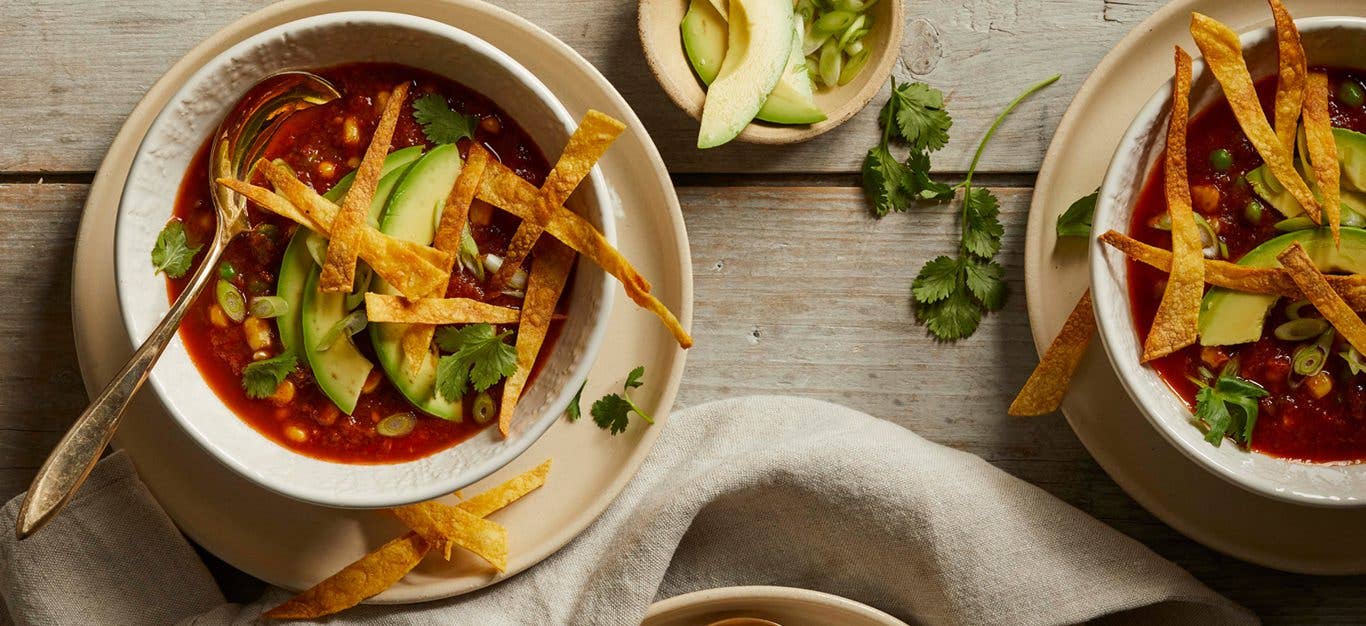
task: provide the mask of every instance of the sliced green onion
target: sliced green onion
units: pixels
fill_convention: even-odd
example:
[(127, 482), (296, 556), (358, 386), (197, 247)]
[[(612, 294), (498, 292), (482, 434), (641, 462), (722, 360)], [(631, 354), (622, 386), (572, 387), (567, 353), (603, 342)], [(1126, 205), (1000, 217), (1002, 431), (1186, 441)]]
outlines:
[(860, 13), (866, 11), (876, 4), (878, 0), (835, 0), (834, 7), (836, 10)]
[(829, 40), (822, 47), (820, 51), (819, 68), (819, 75), (822, 83), (827, 86), (837, 85), (843, 63), (843, 56), (838, 47), (838, 42), (834, 40)]
[(362, 262), (357, 262), (352, 291), (347, 294), (344, 298), (344, 306), (347, 311), (353, 310), (360, 306), (364, 301), (365, 295), (369, 288), (373, 275), (372, 269), (366, 264)]
[(1199, 374), (1201, 379), (1205, 381), (1213, 381), (1215, 377), (1213, 372), (1209, 369), (1203, 365), (1199, 366), (1197, 371)]
[(414, 414), (409, 412), (403, 412), (390, 415), (380, 420), (376, 425), (376, 432), (381, 436), (393, 438), (403, 437), (412, 433), (416, 425), (416, 418)]
[(247, 315), (246, 300), (240, 291), (229, 281), (220, 279), (216, 282), (215, 291), (216, 301), (227, 317), (235, 323), (240, 323), (244, 321)]
[(819, 35), (809, 31), (804, 35), (803, 40), (802, 48), (804, 56), (809, 56), (817, 52), (826, 42), (832, 38), (832, 34)]
[(324, 352), (328, 350), (340, 339), (344, 336), (349, 337), (358, 333), (366, 328), (368, 321), (364, 310), (356, 310), (345, 316), (325, 332), (316, 348), (317, 352)]
[(289, 309), (289, 302), (282, 297), (276, 296), (259, 296), (252, 299), (250, 303), (249, 310), (251, 315), (258, 318), (267, 319), (279, 317), (288, 313)]
[(472, 409), (474, 417), (477, 423), (482, 424), (486, 424), (493, 419), (495, 412), (494, 400), (489, 392), (485, 391), (477, 394), (473, 402)]
[(1358, 375), (1366, 370), (1366, 358), (1352, 346), (1349, 343), (1347, 349), (1338, 355), (1344, 359), (1352, 375)]
[(325, 263), (328, 241), (325, 237), (311, 231), (306, 235), (305, 242), (305, 246), (316, 265), (323, 266)]
[(817, 34), (825, 34), (832, 35), (845, 29), (859, 16), (855, 13), (846, 11), (831, 11), (817, 17), (812, 24), (812, 31)]
[(1226, 362), (1221, 370), (1221, 376), (1240, 376), (1240, 358), (1236, 356), (1230, 359)]
[(1151, 228), (1164, 231), (1171, 231), (1171, 222), (1170, 215), (1164, 212), (1149, 220), (1147, 225)]
[[(850, 42), (845, 48), (845, 52), (852, 56), (857, 55), (867, 49), (863, 46), (862, 38), (857, 38)], [(852, 57), (850, 61), (852, 64)]]
[(1322, 371), (1327, 359), (1327, 350), (1316, 344), (1305, 344), (1296, 349), (1292, 357), (1292, 369), (1298, 375), (1306, 377), (1312, 376)]
[(866, 65), (871, 55), (871, 49), (863, 48), (858, 52), (853, 54), (845, 64), (840, 73), (838, 84), (842, 86), (847, 84), (853, 80), (862, 70)]
[(863, 15), (858, 15), (844, 30), (840, 35), (837, 46), (841, 52), (845, 49), (849, 42), (861, 37), (867, 33), (865, 26), (868, 21), (868, 17)]
[(471, 228), (467, 225), (462, 231), (461, 244), (459, 252), (459, 259), (462, 266), (481, 281), (485, 280), (485, 274), (483, 265), (480, 260), (478, 246), (472, 235)]
[(1194, 218), (1197, 226), (1200, 230), (1203, 247), (1203, 253), (1206, 258), (1227, 258), (1227, 247), (1219, 238), (1212, 224), (1200, 214), (1194, 214)]
[(1285, 341), (1302, 341), (1319, 336), (1330, 327), (1325, 320), (1318, 318), (1301, 318), (1288, 321), (1277, 327), (1274, 331), (1274, 336)]
[(1290, 218), (1277, 222), (1274, 226), (1275, 229), (1284, 232), (1291, 232), (1308, 229), (1316, 228), (1318, 226), (1307, 216), (1300, 216)]
[(223, 261), (218, 268), (218, 274), (221, 279), (226, 280), (230, 280), (237, 276), (238, 273), (233, 264), (227, 261)]
[[(518, 269), (510, 279), (507, 286), (513, 291), (519, 291), (524, 290), (527, 283), (528, 277), (526, 271), (522, 269)], [(490, 253), (484, 256), (483, 264), (487, 272), (492, 273), (496, 273), (500, 269), (504, 262), (504, 258)]]
[(1298, 300), (1287, 305), (1285, 310), (1288, 318), (1292, 320), (1311, 317), (1303, 312), (1306, 306), (1313, 309), (1313, 305), (1307, 300)]

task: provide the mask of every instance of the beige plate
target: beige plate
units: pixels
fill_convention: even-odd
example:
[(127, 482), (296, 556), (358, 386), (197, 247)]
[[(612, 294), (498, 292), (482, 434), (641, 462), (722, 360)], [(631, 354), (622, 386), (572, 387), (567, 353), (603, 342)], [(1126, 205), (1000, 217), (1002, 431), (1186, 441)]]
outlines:
[[(304, 589), (401, 532), (397, 522), (380, 512), (330, 509), (300, 503), (265, 491), (219, 464), (188, 437), (163, 410), (150, 388), (139, 395), (114, 443), (131, 455), (144, 482), (180, 528), (202, 546), (239, 569), (277, 586)], [(600, 162), (607, 181), (630, 213), (617, 217), (620, 247), (687, 327), (691, 321), (692, 281), (689, 251), (680, 208), (661, 158), (639, 120), (612, 86), (571, 48), (514, 14), (476, 1), (398, 0), (386, 3), (386, 10), (413, 14), (456, 25), (500, 47), (545, 82), (576, 118), (592, 106), (627, 122), (629, 129)], [(380, 603), (416, 602), (466, 593), (521, 571), (547, 557), (589, 525), (633, 476), (664, 423), (647, 428), (635, 423), (623, 436), (609, 437), (588, 419), (572, 424), (561, 420), (519, 459), (466, 491), (475, 493), (551, 457), (555, 460), (547, 486), (495, 516), (511, 530), (511, 556), (507, 573), (495, 577), (473, 557), (450, 564), (429, 559), (396, 586), (371, 600)], [(320, 0), (277, 4), (242, 18), (195, 47), (154, 85), (117, 135), (92, 185), (80, 229), (73, 271), (73, 316), (78, 354), (87, 389), (95, 390), (110, 378), (131, 351), (115, 310), (112, 234), (119, 197), (134, 151), (155, 114), (190, 73), (214, 55), (247, 36), (285, 22), (320, 13), (373, 8), (374, 3), (357, 0)], [(646, 365), (645, 385), (636, 398), (662, 422), (676, 394), (686, 355), (651, 314), (636, 309), (623, 297), (612, 312), (608, 350), (601, 351), (582, 397), (595, 398), (619, 387), (627, 372), (636, 365)]]
[(641, 626), (740, 626), (744, 624), (756, 626), (763, 620), (783, 626), (821, 626), (832, 624), (847, 626), (906, 626), (903, 622), (883, 612), (852, 600), (826, 593), (797, 588), (770, 586), (739, 586), (696, 591), (657, 602), (650, 607)]
[[(1290, 571), (1321, 574), (1366, 574), (1366, 510), (1338, 510), (1294, 505), (1265, 498), (1234, 486), (1199, 467), (1160, 436), (1135, 405), (1115, 398), (1128, 398), (1096, 338), (1079, 371), (1062, 409), (1080, 440), (1112, 478), (1146, 509), (1180, 532), (1213, 549), (1254, 563)], [(1268, 6), (1261, 1), (1178, 0), (1162, 8), (1123, 39), (1090, 75), (1067, 110), (1048, 150), (1036, 184), (1028, 226), (1025, 255), (1028, 310), (1036, 344), (1041, 352), (1059, 331), (1068, 312), (1089, 284), (1084, 241), (1055, 241), (1055, 219), (1074, 199), (1096, 190), (1125, 128), (1156, 89), (1170, 78), (1172, 45), (1196, 50), (1188, 31), (1190, 12), (1199, 11), (1225, 22), (1240, 33), (1272, 23)], [(1286, 3), (1296, 18), (1362, 13), (1366, 3), (1337, 0), (1290, 0)]]
[[(887, 81), (899, 55), (904, 29), (904, 8), (902, 0), (885, 0), (871, 8), (876, 24), (863, 41), (872, 51), (868, 63), (855, 79), (848, 84), (831, 89), (817, 89), (816, 104), (827, 116), (827, 120), (811, 125), (782, 125), (756, 121), (747, 126), (736, 139), (743, 142), (763, 144), (786, 144), (806, 141), (838, 126), (863, 109)], [(640, 0), (638, 12), (638, 31), (647, 62), (657, 81), (675, 104), (695, 119), (700, 119), (705, 93), (687, 58), (682, 44), (680, 26), (688, 6), (688, 0)]]

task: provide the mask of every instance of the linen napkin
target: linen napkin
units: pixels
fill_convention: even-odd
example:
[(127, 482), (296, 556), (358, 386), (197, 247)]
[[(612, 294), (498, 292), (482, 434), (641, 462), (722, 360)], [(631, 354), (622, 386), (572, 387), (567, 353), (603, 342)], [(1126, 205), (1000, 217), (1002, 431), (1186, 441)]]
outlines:
[[(651, 601), (705, 588), (762, 584), (808, 588), (852, 598), (912, 622), (940, 624), (1063, 624), (1093, 620), (1207, 624), (1255, 623), (1255, 617), (1141, 545), (1035, 487), (1010, 476), (974, 456), (931, 443), (898, 426), (843, 407), (803, 398), (756, 397), (704, 404), (674, 413), (633, 482), (588, 530), (538, 566), (490, 588), (456, 598), (417, 605), (356, 607), (327, 623), (638, 624)], [(47, 531), (17, 543), (12, 532), (19, 497), (0, 510), (0, 594), (16, 624), (117, 623), (247, 624), (290, 594), (276, 589), (252, 605), (225, 604), (204, 567), (134, 475), (130, 461), (116, 453), (102, 462), (80, 496)]]

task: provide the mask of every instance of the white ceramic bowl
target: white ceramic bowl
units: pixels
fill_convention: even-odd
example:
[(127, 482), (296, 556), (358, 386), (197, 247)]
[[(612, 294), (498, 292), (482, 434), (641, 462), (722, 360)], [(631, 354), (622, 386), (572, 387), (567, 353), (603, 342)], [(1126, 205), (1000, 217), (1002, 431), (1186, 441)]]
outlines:
[(845, 626), (905, 626), (905, 623), (888, 614), (863, 604), (832, 594), (799, 588), (772, 586), (737, 586), (702, 590), (680, 595), (657, 602), (649, 607), (641, 626), (706, 626), (719, 621), (744, 617), (764, 619), (787, 626), (823, 626), (833, 624)]
[[(564, 145), (577, 123), (548, 89), (521, 65), (483, 40), (454, 27), (418, 17), (384, 12), (343, 12), (312, 17), (284, 24), (249, 38), (212, 59), (184, 84), (155, 120), (136, 153), (120, 204), (115, 237), (115, 271), (121, 316), (133, 344), (141, 344), (168, 309), (165, 279), (152, 273), (149, 254), (158, 233), (170, 215), (181, 180), (194, 153), (239, 97), (262, 76), (284, 69), (313, 68), (362, 61), (396, 62), (425, 69), (458, 81), (492, 99), (553, 159)], [(613, 290), (610, 278), (595, 264), (580, 261), (576, 271), (564, 329), (546, 365), (520, 401), (508, 439), (489, 427), (461, 444), (419, 460), (387, 465), (349, 465), (318, 460), (295, 453), (259, 434), (221, 402), (193, 364), (180, 338), (172, 342), (151, 374), (151, 384), (168, 410), (196, 441), (227, 466), (268, 489), (308, 502), (337, 507), (379, 507), (399, 505), (439, 497), (478, 480), (513, 460), (551, 426), (586, 377), (605, 334)], [(597, 167), (571, 201), (571, 206), (615, 241), (611, 194)]]
[[(1291, 502), (1329, 507), (1357, 507), (1366, 505), (1366, 464), (1312, 464), (1290, 461), (1240, 449), (1227, 442), (1217, 448), (1205, 441), (1190, 411), (1153, 369), (1140, 364), (1141, 344), (1129, 303), (1127, 264), (1124, 255), (1092, 238), (1091, 249), (1091, 285), (1100, 335), (1113, 366), (1134, 402), (1140, 407), (1158, 431), (1190, 458), (1228, 481), (1256, 493)], [(1144, 106), (1117, 147), (1104, 180), (1094, 216), (1093, 237), (1111, 229), (1127, 233), (1132, 212), (1147, 177), (1164, 149), (1172, 86), (1170, 80)], [(1354, 17), (1326, 17), (1297, 20), (1310, 65), (1366, 68), (1366, 58), (1359, 53), (1366, 45), (1366, 19)], [(1276, 74), (1276, 42), (1271, 26), (1241, 36), (1253, 79)], [(1202, 61), (1194, 64), (1191, 97), (1191, 113), (1198, 113), (1223, 94)]]

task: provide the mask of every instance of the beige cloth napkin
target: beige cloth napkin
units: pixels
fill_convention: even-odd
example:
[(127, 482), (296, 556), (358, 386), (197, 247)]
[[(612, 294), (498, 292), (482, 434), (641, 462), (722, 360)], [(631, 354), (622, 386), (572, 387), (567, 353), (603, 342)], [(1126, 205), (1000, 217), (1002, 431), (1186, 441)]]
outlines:
[[(406, 607), (359, 607), (328, 623), (637, 624), (652, 600), (720, 586), (766, 584), (815, 589), (858, 600), (909, 621), (936, 624), (1068, 624), (1106, 616), (1116, 621), (1215, 624), (1253, 623), (1256, 618), (1139, 544), (1038, 489), (1008, 475), (972, 455), (933, 444), (900, 427), (836, 405), (794, 398), (756, 397), (705, 404), (672, 416), (640, 472), (598, 521), (575, 540), (541, 564), (492, 588), (457, 598)], [(116, 454), (102, 462), (80, 496), (49, 529), (22, 543), (12, 539), (17, 498), (0, 511), (0, 593), (17, 624), (244, 624), (289, 594), (275, 589), (254, 605), (225, 604), (208, 573), (135, 476), (127, 458)]]

